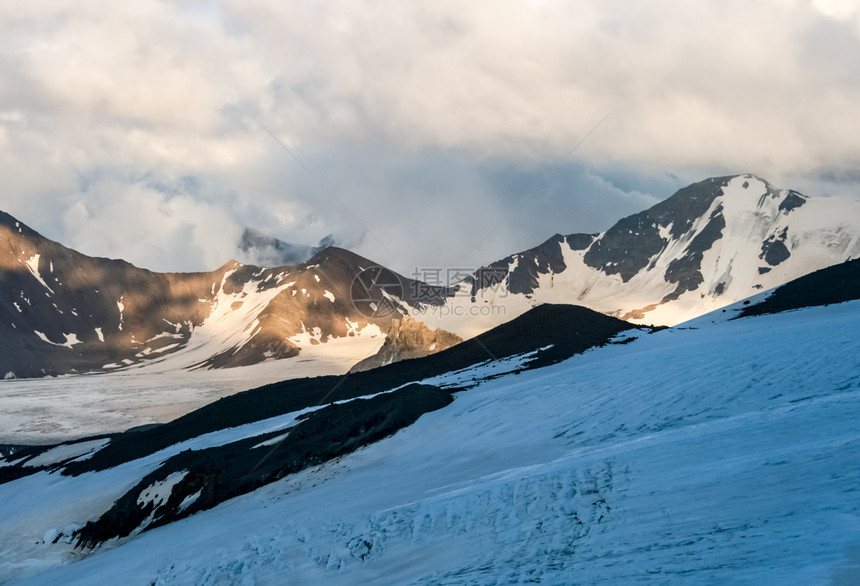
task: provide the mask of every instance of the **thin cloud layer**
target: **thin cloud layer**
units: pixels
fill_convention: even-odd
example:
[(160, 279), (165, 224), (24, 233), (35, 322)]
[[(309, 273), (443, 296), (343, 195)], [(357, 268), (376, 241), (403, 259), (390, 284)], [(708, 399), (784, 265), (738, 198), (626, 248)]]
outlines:
[(246, 226), (296, 244), (314, 244), (329, 233), (358, 251), (407, 273), (411, 267), (476, 265), (534, 245), (556, 232), (599, 231), (621, 216), (645, 208), (687, 182), (722, 172), (756, 172), (784, 186), (854, 193), (860, 147), (860, 8), (851, 0), (667, 1), (376, 2), (314, 3), (259, 0), (211, 2), (143, 0), (135, 3), (61, 2), (0, 6), (0, 173), (4, 179), (0, 207), (53, 238), (93, 255), (120, 257), (155, 270), (211, 270), (233, 256)]

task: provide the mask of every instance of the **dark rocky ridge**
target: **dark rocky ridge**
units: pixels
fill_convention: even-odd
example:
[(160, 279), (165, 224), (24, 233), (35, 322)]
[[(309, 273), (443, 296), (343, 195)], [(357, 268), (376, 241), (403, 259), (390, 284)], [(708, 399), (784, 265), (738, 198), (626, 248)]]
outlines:
[(60, 457), (50, 464), (44, 464), (34, 463), (34, 459), (58, 446), (70, 446), (94, 440), (115, 438), (119, 434), (103, 434), (58, 444), (36, 445), (0, 445), (0, 458), (6, 461), (7, 465), (0, 466), (0, 485), (43, 470), (54, 471), (63, 469), (66, 464), (79, 457), (81, 453), (74, 453), (64, 458)]
[(778, 209), (786, 214), (795, 209), (800, 207), (806, 203), (807, 197), (793, 190), (789, 190), (789, 192), (785, 199), (781, 202)]
[(0, 444), (0, 458), (6, 458), (10, 456), (26, 446), (21, 445), (9, 444)]
[(540, 245), (529, 251), (530, 254), (523, 255), (524, 259), (534, 259), (534, 262), (526, 262), (519, 264), (510, 274), (508, 282), (509, 291), (513, 293), (530, 293), (538, 283), (537, 275), (548, 272), (559, 272), (566, 268), (560, 246), (566, 240), (561, 234), (557, 234)]
[(663, 250), (669, 241), (660, 236), (660, 227), (669, 227), (669, 234), (676, 239), (686, 233), (698, 219), (703, 216), (733, 177), (729, 176), (708, 179), (683, 188), (667, 199), (647, 210), (623, 219), (611, 228), (589, 248), (584, 257), (586, 265), (599, 269), (609, 275), (618, 274), (625, 283), (646, 267), (651, 258)]
[[(112, 538), (126, 536), (136, 529), (148, 529), (161, 526), (215, 506), (231, 498), (244, 494), (306, 468), (320, 464), (382, 439), (413, 423), (424, 413), (443, 408), (453, 400), (449, 393), (428, 385), (412, 385), (368, 399), (358, 399), (342, 404), (333, 404), (308, 414), (303, 420), (289, 430), (287, 436), (271, 446), (253, 447), (287, 431), (282, 430), (204, 450), (187, 450), (169, 459), (116, 501), (110, 510), (95, 521), (89, 522), (75, 534), (78, 547), (93, 548)], [(141, 493), (156, 482), (162, 482), (172, 474), (185, 472), (184, 476), (173, 488), (166, 502), (157, 504), (151, 501), (139, 502)]]
[[(675, 285), (672, 292), (644, 307), (614, 312), (626, 319), (643, 319), (647, 312), (677, 299), (686, 292), (699, 290), (705, 280), (703, 262), (705, 253), (723, 238), (727, 223), (722, 205), (713, 210), (708, 218), (704, 216), (729, 183), (738, 176), (725, 176), (707, 179), (682, 188), (667, 199), (646, 210), (622, 219), (603, 234), (574, 234), (566, 236), (556, 235), (536, 247), (504, 258), (478, 270), (467, 282), (471, 287), (471, 296), (474, 303), (481, 289), (494, 290), (504, 285), (511, 294), (535, 295), (541, 275), (562, 273), (565, 269), (564, 254), (566, 250), (585, 251), (581, 259), (586, 266), (608, 275), (618, 275), (623, 283), (627, 283), (635, 276), (657, 269), (664, 282)], [(757, 268), (758, 274), (765, 274), (773, 267), (785, 262), (791, 254), (787, 245), (788, 229), (752, 246), (761, 246), (761, 257), (768, 266)], [(760, 196), (759, 205), (769, 199), (782, 198), (777, 208), (780, 213), (787, 215), (805, 204), (809, 198), (795, 191), (781, 191), (759, 178), (764, 184), (764, 192)], [(663, 266), (655, 266), (656, 258), (677, 243), (682, 243), (675, 258), (662, 258)], [(727, 282), (711, 283), (703, 295), (721, 296), (726, 289)], [(694, 234), (690, 231), (697, 225), (703, 227)], [(750, 188), (750, 182), (744, 180), (743, 189)]]
[(762, 243), (760, 258), (764, 259), (766, 263), (772, 267), (778, 265), (786, 260), (790, 257), (790, 252), (785, 244), (788, 234), (788, 230), (786, 227), (779, 235), (770, 237)]
[[(506, 280), (508, 290), (512, 293), (531, 294), (537, 286), (539, 276), (548, 273), (558, 273), (566, 268), (561, 247), (566, 245), (572, 250), (584, 250), (592, 244), (597, 235), (577, 233), (565, 236), (556, 234), (536, 247), (507, 257), (482, 268), (465, 280), (471, 286), (471, 295), (473, 299), (480, 290), (495, 287)], [(514, 269), (509, 271), (509, 266), (516, 258), (520, 261)]]
[(776, 313), (796, 309), (840, 303), (860, 298), (860, 259), (856, 259), (819, 270), (797, 279), (777, 288), (766, 298), (757, 304), (745, 306), (736, 318)]
[[(415, 381), (487, 361), (539, 350), (524, 369), (548, 365), (595, 346), (605, 344), (618, 334), (635, 326), (578, 306), (543, 305), (498, 328), (440, 353), (342, 377), (324, 377), (287, 381), (225, 398), (170, 423), (147, 430), (113, 437), (110, 444), (86, 460), (66, 464), (63, 474), (75, 474), (112, 467), (201, 434), (319, 405), (329, 405), (312, 413), (294, 427), (208, 449), (182, 452), (166, 461), (115, 502), (110, 510), (75, 533), (80, 547), (95, 547), (107, 540), (168, 523), (213, 506), (302, 469), (321, 463), (387, 436), (415, 421), (423, 413), (444, 407), (452, 400), (449, 392), (417, 383), (367, 399), (355, 399)], [(181, 476), (164, 502), (155, 503), (139, 497), (149, 487), (173, 475)], [(253, 447), (287, 433), (269, 446)], [(341, 405), (332, 402), (352, 400)]]
[[(209, 308), (199, 300), (207, 294), (212, 282), (221, 278), (227, 270), (226, 266), (212, 273), (160, 274), (138, 268), (124, 261), (88, 257), (47, 239), (17, 221), (7, 214), (0, 212), (0, 375), (11, 373), (20, 378), (101, 369), (106, 363), (139, 362), (137, 354), (147, 348), (152, 352), (158, 352), (170, 344), (186, 342), (192, 328), (203, 321)], [(67, 340), (65, 334), (75, 334), (80, 344), (64, 347)], [(43, 283), (26, 266), (28, 259), (32, 262)], [(48, 341), (41, 339), (38, 330)]]
[[(541, 274), (558, 273), (566, 268), (561, 250), (565, 246), (574, 251), (586, 251), (583, 258), (586, 265), (610, 275), (618, 274), (624, 283), (649, 266), (649, 262), (669, 244), (668, 240), (660, 235), (661, 229), (669, 227), (670, 236), (676, 239), (685, 234), (708, 209), (733, 177), (727, 176), (707, 179), (679, 190), (669, 198), (644, 211), (621, 219), (603, 234), (573, 234), (566, 236), (556, 235), (536, 247), (499, 260), (478, 270), (467, 282), (471, 284), (471, 294), (474, 298), (480, 289), (493, 287), (505, 281), (511, 293), (533, 294)], [(699, 285), (701, 256), (720, 236), (725, 223), (719, 214), (714, 214), (706, 229), (706, 233), (692, 243), (683, 258), (666, 270), (666, 278), (677, 285), (676, 296)], [(520, 262), (508, 275), (508, 267), (516, 257)]]
[(695, 236), (682, 257), (671, 261), (665, 273), (666, 282), (677, 283), (677, 289), (662, 299), (665, 302), (676, 299), (685, 292), (694, 290), (700, 286), (704, 280), (701, 270), (703, 255), (721, 237), (726, 225), (722, 211), (722, 207), (718, 207), (712, 214), (705, 228)]
[[(111, 510), (78, 533), (79, 545), (89, 547), (138, 528), (153, 527), (192, 514), (308, 466), (312, 466), (394, 433), (426, 412), (446, 406), (451, 400), (449, 393), (465, 390), (460, 388), (441, 389), (414, 384), (414, 382), (493, 360), (534, 352), (530, 360), (516, 368), (524, 370), (552, 364), (593, 347), (609, 343), (620, 333), (638, 327), (579, 306), (542, 305), (495, 329), (439, 353), (341, 377), (322, 377), (289, 380), (227, 397), (169, 423), (109, 436), (110, 442), (86, 460), (68, 459), (49, 468), (73, 475), (110, 468), (204, 434), (313, 407), (321, 407), (291, 429), (272, 432), (214, 448), (183, 452), (171, 458), (115, 503)], [(148, 487), (180, 471), (188, 471), (161, 506), (138, 504), (138, 496)], [(8, 482), (46, 468), (7, 464), (0, 468), (0, 482)], [(34, 457), (55, 446), (16, 447), (15, 459)], [(252, 452), (256, 446), (288, 431), (289, 435), (274, 444)], [(193, 506), (185, 499), (199, 493)], [(151, 526), (143, 522), (153, 513)], [(368, 400), (350, 400), (377, 394)], [(403, 386), (398, 391), (382, 393)]]

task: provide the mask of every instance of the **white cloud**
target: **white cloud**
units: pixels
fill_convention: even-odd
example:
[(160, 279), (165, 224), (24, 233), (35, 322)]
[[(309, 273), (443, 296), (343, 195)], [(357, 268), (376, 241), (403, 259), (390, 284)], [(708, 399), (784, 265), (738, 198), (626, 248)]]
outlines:
[[(635, 186), (620, 191), (596, 176), (599, 170), (641, 170), (641, 180), (670, 189), (673, 181), (651, 181), (665, 172), (697, 179), (696, 173), (754, 171), (780, 182), (854, 170), (860, 157), (860, 60), (860, 9), (849, 0), (671, 1), (477, 1), (313, 3), (254, 0), (106, 3), (92, 1), (0, 4), (0, 173), (4, 178), (2, 207), (54, 238), (96, 255), (119, 256), (155, 269), (215, 268), (230, 256), (228, 239), (248, 224), (285, 240), (312, 245), (331, 231), (375, 257), (388, 255), (338, 203), (338, 199), (392, 251), (394, 265), (453, 261), (510, 212), (513, 200), (494, 170), (507, 167), (523, 181), (522, 198), (541, 193), (543, 205), (530, 208), (526, 221), (507, 221), (469, 262), (483, 262), (544, 240), (566, 216), (573, 231), (595, 228), (670, 192), (637, 193)], [(319, 186), (251, 117), (256, 115), (326, 187)], [(542, 192), (537, 169), (549, 169), (570, 183)], [(610, 116), (572, 155), (568, 165), (558, 163), (610, 111)], [(182, 259), (168, 260), (170, 247), (183, 248)]]
[(164, 186), (155, 186), (144, 178), (136, 179), (109, 175), (94, 178), (84, 189), (72, 194), (60, 219), (71, 240), (66, 244), (86, 254), (99, 255), (109, 250), (113, 257), (128, 259), (146, 259), (145, 268), (162, 271), (183, 270), (190, 271), (201, 265), (213, 269), (226, 262), (234, 253), (234, 243), (238, 242), (240, 234), (227, 206), (217, 202), (208, 202), (178, 185), (169, 187), (170, 193), (165, 193)]
[[(858, 152), (860, 138), (844, 120), (854, 114), (848, 103), (857, 98), (860, 63), (825, 53), (821, 56), (841, 65), (823, 73), (807, 56), (817, 54), (820, 34), (837, 34), (809, 7), (759, 2), (663, 2), (544, 3), (538, 7), (520, 3), (436, 2), (429, 4), (365, 5), (333, 14), (316, 6), (241, 2), (226, 10), (276, 73), (278, 91), (268, 101), (257, 101), (277, 130), (305, 141), (380, 140), (413, 148), (427, 146), (463, 149), (482, 155), (543, 158), (564, 153), (608, 111), (614, 112), (608, 125), (591, 139), (585, 156), (677, 166), (706, 161), (716, 164), (792, 168), (815, 165), (820, 157), (842, 156), (844, 163)], [(822, 97), (832, 93), (848, 99), (825, 110), (817, 107)], [(846, 40), (845, 50), (860, 48), (856, 37)]]
[(857, 14), (859, 9), (857, 0), (813, 0), (813, 6), (827, 16), (839, 20), (847, 21), (853, 19)]

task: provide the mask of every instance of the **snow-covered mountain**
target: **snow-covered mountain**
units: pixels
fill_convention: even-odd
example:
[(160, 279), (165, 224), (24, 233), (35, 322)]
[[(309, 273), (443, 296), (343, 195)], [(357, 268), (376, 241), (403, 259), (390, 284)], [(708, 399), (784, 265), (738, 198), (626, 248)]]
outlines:
[[(326, 345), (325, 356), (340, 358), (325, 367), (341, 372), (378, 350), (391, 320), (419, 302), (418, 293), (435, 291), (426, 287), (413, 287), (410, 280), (378, 267), (372, 262), (345, 250), (330, 246), (303, 264), (265, 269), (232, 261), (210, 273), (155, 273), (119, 260), (88, 257), (45, 238), (7, 214), (0, 212), (0, 377), (15, 378), (118, 369), (156, 364), (163, 369), (214, 368), (240, 366), (305, 354), (302, 359), (313, 360), (315, 346)], [(424, 303), (439, 303), (437, 294), (430, 294)], [(351, 289), (360, 286), (360, 297)]]
[[(603, 234), (556, 235), (539, 246), (493, 263), (452, 287), (434, 287), (404, 277), (346, 250), (328, 246), (301, 264), (264, 268), (231, 261), (213, 272), (188, 274), (158, 274), (121, 261), (88, 257), (50, 241), (8, 215), (0, 212), (0, 377), (31, 377), (68, 373), (113, 371), (148, 366), (162, 371), (243, 366), (284, 359), (284, 377), (338, 373), (377, 353), (364, 367), (387, 363), (395, 359), (424, 355), (495, 327), (542, 303), (577, 304), (639, 324), (675, 324), (784, 283), (812, 271), (860, 256), (860, 200), (809, 197), (790, 190), (778, 190), (754, 175), (712, 178), (686, 187), (652, 208), (623, 219)], [(247, 248), (311, 254), (253, 233), (247, 233)], [(417, 321), (412, 329), (397, 326), (405, 315)]]
[(855, 580), (860, 548), (860, 464), (858, 331), (860, 327), (860, 259), (828, 268), (674, 328), (652, 331), (579, 307), (542, 305), (496, 330), (437, 354), (348, 376), (295, 380), (231, 396), (161, 427), (37, 448), (14, 447), (0, 463), (0, 581), (28, 584), (87, 584), (112, 582), (119, 575), (129, 584), (316, 583), (336, 584), (661, 583), (850, 584)]
[(752, 174), (708, 179), (684, 188), (649, 209), (623, 219), (602, 234), (556, 235), (537, 247), (503, 259), (481, 269), (457, 285), (459, 292), (440, 307), (430, 307), (419, 317), (429, 324), (467, 337), (513, 317), (540, 303), (575, 303), (637, 323), (673, 325), (769, 289), (816, 270), (860, 256), (860, 201), (855, 199), (810, 197), (791, 190), (780, 190)]

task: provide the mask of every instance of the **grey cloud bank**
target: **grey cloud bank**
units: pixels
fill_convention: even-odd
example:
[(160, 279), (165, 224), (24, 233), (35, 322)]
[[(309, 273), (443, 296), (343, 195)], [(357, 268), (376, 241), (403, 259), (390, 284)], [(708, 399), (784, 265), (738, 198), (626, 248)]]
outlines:
[[(131, 4), (53, 2), (0, 7), (0, 207), (47, 235), (91, 255), (119, 257), (154, 270), (212, 270), (233, 256), (245, 226), (297, 244), (314, 244), (329, 233), (361, 253), (407, 273), (415, 266), (477, 265), (534, 245), (556, 232), (599, 231), (624, 215), (643, 209), (688, 182), (724, 172), (756, 172), (783, 186), (822, 193), (856, 193), (860, 137), (860, 9), (852, 1), (669, 2), (362, 2), (348, 3), (144, 1)], [(566, 155), (609, 112), (609, 116), (567, 159)], [(269, 130), (304, 167), (268, 134)]]

